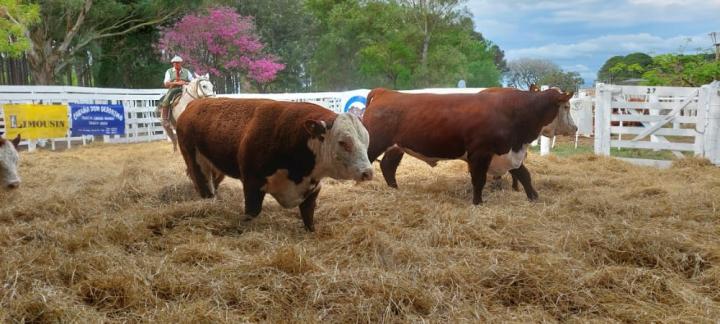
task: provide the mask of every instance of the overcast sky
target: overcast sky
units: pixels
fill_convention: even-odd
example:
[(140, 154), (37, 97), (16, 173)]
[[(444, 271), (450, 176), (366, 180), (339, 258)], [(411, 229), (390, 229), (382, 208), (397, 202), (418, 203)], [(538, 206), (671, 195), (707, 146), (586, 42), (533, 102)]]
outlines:
[(601, 66), (609, 58), (616, 55), (626, 55), (633, 52), (643, 52), (652, 55), (668, 53), (693, 53), (712, 50), (712, 42), (707, 33), (715, 31), (720, 33), (720, 0), (570, 0), (566, 1), (524, 0), (499, 1), (495, 0), (468, 0), (466, 6), (474, 16), (477, 31), (504, 49), (507, 60), (524, 57), (549, 59), (565, 70), (579, 72), (587, 85), (592, 85)]

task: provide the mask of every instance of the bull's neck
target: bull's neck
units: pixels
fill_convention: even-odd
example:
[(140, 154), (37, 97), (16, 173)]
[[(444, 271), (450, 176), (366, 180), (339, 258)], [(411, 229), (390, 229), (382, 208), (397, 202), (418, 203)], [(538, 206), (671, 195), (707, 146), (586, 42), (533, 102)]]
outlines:
[(335, 174), (334, 175), (332, 165), (333, 155), (331, 151), (323, 148), (323, 144), (324, 142), (316, 138), (312, 138), (308, 140), (308, 146), (311, 151), (315, 157), (315, 165), (312, 171), (310, 176), (314, 179), (319, 180), (325, 177), (330, 177), (334, 178)]
[(515, 129), (518, 130), (516, 139), (513, 143), (514, 148), (519, 147), (524, 144), (528, 144), (537, 139), (546, 123), (545, 122), (545, 116), (553, 110), (558, 108), (541, 95), (540, 95), (530, 99), (523, 109), (525, 109), (517, 114), (521, 117), (516, 118), (516, 125)]

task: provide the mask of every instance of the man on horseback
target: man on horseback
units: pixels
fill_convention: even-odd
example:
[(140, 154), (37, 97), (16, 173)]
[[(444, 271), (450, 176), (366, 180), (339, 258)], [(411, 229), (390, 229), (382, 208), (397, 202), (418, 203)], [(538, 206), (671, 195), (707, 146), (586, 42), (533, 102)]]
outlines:
[(189, 70), (182, 67), (183, 61), (181, 57), (176, 55), (171, 60), (172, 67), (167, 70), (164, 77), (164, 87), (169, 88), (168, 92), (161, 99), (159, 106), (163, 126), (170, 123), (168, 119), (170, 114), (169, 112), (172, 104), (176, 97), (182, 93), (183, 89), (183, 85), (187, 84), (195, 78)]

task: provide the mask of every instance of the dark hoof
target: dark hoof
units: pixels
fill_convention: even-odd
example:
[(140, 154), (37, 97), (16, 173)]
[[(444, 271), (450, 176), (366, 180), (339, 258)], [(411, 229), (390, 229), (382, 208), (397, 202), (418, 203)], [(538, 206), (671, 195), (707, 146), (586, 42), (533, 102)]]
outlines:
[(528, 200), (531, 201), (537, 201), (539, 199), (539, 195), (538, 194), (534, 192), (535, 193), (532, 193), (528, 194)]
[(306, 230), (306, 231), (311, 232), (315, 232), (315, 230), (314, 225), (306, 226), (308, 225), (304, 226)]
[(242, 217), (242, 222), (249, 222), (255, 219), (258, 215), (245, 214), (243, 218)]

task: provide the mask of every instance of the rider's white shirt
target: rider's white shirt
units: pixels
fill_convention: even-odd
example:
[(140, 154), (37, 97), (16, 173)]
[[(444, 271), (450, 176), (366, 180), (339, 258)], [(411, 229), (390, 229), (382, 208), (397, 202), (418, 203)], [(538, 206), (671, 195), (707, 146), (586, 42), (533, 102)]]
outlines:
[[(163, 83), (168, 82), (175, 79), (173, 75), (171, 75), (170, 70), (167, 70), (165, 74), (164, 80)], [(188, 76), (189, 74), (189, 81), (192, 81), (194, 78), (193, 73), (188, 70), (189, 71)]]

